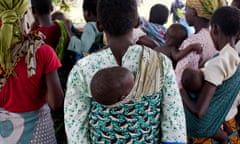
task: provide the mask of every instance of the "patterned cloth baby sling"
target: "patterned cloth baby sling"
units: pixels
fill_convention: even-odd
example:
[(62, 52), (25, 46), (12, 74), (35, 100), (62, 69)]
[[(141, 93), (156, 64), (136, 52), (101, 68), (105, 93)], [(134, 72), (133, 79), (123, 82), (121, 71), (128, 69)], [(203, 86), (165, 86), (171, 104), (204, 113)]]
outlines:
[(148, 143), (160, 143), (160, 110), (162, 99), (161, 84), (160, 86), (159, 82), (163, 76), (161, 56), (149, 49), (144, 49), (140, 64), (139, 71), (137, 74), (134, 87), (128, 96), (122, 101), (118, 103), (113, 106), (105, 106), (94, 101), (92, 101), (92, 105), (91, 110), (89, 117), (90, 133), (91, 143), (113, 143), (117, 144)]
[(198, 118), (186, 109), (185, 110), (187, 127), (187, 131), (189, 136), (191, 137), (200, 138), (207, 137), (211, 137), (216, 134), (222, 123), (224, 122), (225, 118), (229, 111), (232, 105), (240, 90), (240, 66), (238, 66), (238, 68), (234, 75), (229, 79), (224, 81), (222, 85), (218, 86), (214, 96), (213, 96), (206, 114), (205, 114), (203, 118)]

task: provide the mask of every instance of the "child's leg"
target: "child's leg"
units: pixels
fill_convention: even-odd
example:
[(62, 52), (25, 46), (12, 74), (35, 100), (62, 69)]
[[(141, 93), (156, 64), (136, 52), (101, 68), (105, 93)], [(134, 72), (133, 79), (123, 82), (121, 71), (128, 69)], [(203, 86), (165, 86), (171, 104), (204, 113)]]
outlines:
[(233, 144), (238, 144), (240, 141), (240, 140), (237, 124), (237, 122), (234, 117), (233, 119), (231, 119), (223, 123), (225, 133), (226, 132), (227, 132), (229, 140), (230, 143)]
[(220, 128), (219, 129), (218, 131), (213, 137), (214, 140), (219, 142), (221, 144), (228, 144), (228, 137), (227, 133)]
[[(228, 135), (232, 134), (233, 132), (231, 125), (230, 124), (229, 126), (227, 121), (223, 123), (223, 129), (227, 134)], [(229, 121), (231, 121), (230, 119)], [(236, 124), (235, 123), (235, 125), (236, 125)]]

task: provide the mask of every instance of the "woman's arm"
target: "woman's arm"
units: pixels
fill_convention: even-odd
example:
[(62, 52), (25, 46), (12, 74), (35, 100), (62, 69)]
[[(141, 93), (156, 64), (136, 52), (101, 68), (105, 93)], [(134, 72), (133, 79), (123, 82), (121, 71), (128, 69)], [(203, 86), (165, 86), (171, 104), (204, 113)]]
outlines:
[(207, 111), (210, 104), (211, 100), (214, 95), (216, 90), (216, 86), (206, 81), (205, 81), (204, 85), (197, 99), (198, 100), (192, 100), (184, 89), (181, 89), (181, 93), (183, 101), (184, 106), (191, 112), (198, 117), (201, 118), (205, 115)]
[(167, 59), (164, 55), (163, 64), (163, 69), (164, 73), (163, 80), (163, 86), (162, 88), (163, 92), (161, 108), (161, 125), (162, 137), (161, 141), (163, 144), (168, 142), (176, 144), (182, 144), (186, 143), (186, 130), (185, 115), (181, 98), (177, 84), (175, 74), (173, 70), (172, 65), (169, 59)]
[(81, 73), (80, 74), (81, 69), (79, 65), (77, 63), (73, 68), (69, 75), (67, 84), (67, 88), (65, 97), (64, 106), (64, 118), (65, 128), (67, 136), (68, 142), (70, 144), (90, 144), (89, 133), (88, 116), (91, 106), (91, 98), (88, 93), (88, 89), (83, 77)]
[(64, 95), (60, 82), (57, 72), (57, 70), (54, 70), (54, 71), (47, 73), (45, 78), (47, 87), (47, 101), (52, 110), (58, 110), (63, 107), (63, 103)]
[(36, 60), (38, 65), (42, 70), (43, 75), (44, 83), (43, 83), (46, 88), (46, 99), (49, 105), (52, 109), (53, 110), (57, 110), (61, 108), (62, 108), (64, 95), (60, 82), (59, 77), (57, 71), (61, 66), (60, 60), (58, 58), (53, 48), (48, 45), (43, 44), (40, 48), (39, 47), (36, 53)]

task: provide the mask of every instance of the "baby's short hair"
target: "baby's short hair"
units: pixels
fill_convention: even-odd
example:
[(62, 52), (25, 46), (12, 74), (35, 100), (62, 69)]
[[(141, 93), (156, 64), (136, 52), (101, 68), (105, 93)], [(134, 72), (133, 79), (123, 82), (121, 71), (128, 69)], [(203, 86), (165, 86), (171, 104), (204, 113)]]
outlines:
[(203, 72), (199, 69), (187, 68), (185, 69), (184, 70), (182, 76), (181, 83), (182, 81), (183, 89), (184, 87), (187, 91), (194, 92), (199, 92), (201, 89), (203, 85), (204, 79)]
[(134, 77), (131, 71), (130, 72), (127, 68), (121, 67), (116, 66), (116, 67), (105, 68), (98, 71), (93, 77), (90, 84), (91, 93), (93, 97), (94, 100), (102, 104), (107, 105), (111, 105), (119, 101), (121, 101), (120, 100), (122, 96), (126, 96), (126, 90), (127, 92), (129, 87), (129, 83), (132, 87), (134, 82)]

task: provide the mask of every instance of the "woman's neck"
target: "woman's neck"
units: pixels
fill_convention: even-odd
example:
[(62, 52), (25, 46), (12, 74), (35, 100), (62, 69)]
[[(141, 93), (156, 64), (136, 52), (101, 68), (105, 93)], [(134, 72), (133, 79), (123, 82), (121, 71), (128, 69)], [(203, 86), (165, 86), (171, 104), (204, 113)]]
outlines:
[(97, 21), (97, 17), (93, 15), (90, 16), (89, 15), (87, 19), (86, 17), (86, 22), (96, 22)]
[(48, 27), (54, 25), (54, 23), (49, 15), (42, 15), (44, 16), (39, 16), (38, 18), (40, 28), (41, 27)]
[(120, 65), (121, 67), (122, 63), (122, 58), (127, 50), (129, 46), (134, 44), (133, 42), (132, 35), (132, 31), (122, 36), (114, 37), (115, 36), (110, 36), (110, 35), (106, 33), (107, 41), (110, 48), (119, 66)]
[(236, 38), (234, 37), (230, 37), (224, 36), (226, 37), (221, 38), (218, 43), (218, 46), (220, 50), (224, 48), (226, 45), (227, 44), (228, 44), (232, 47), (235, 48), (235, 44)]
[(209, 28), (209, 20), (198, 17), (199, 18), (195, 21), (194, 25), (195, 31), (195, 33), (198, 33), (201, 29), (205, 28)]

